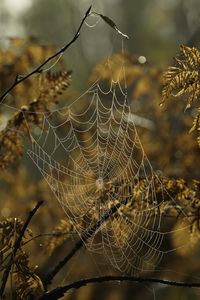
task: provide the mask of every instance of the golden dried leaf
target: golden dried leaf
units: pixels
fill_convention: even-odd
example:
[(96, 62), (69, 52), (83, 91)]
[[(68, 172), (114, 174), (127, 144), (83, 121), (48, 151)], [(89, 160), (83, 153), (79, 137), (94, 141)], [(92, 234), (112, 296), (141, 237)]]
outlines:
[(162, 92), (162, 100), (161, 105), (171, 96), (178, 97), (185, 95), (187, 99), (185, 109), (186, 110), (192, 106), (194, 102), (198, 101), (197, 105), (196, 103), (197, 114), (193, 122), (193, 125), (190, 131), (191, 132), (195, 130), (199, 131), (200, 107), (199, 105), (200, 97), (200, 53), (197, 48), (193, 47), (181, 46), (180, 48), (181, 54), (175, 58), (176, 66), (169, 67), (167, 71), (163, 74), (163, 80), (164, 84)]

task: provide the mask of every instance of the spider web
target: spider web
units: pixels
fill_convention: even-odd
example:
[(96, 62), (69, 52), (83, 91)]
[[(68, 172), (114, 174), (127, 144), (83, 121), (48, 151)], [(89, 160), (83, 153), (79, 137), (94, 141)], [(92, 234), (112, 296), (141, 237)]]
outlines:
[[(49, 185), (73, 226), (89, 251), (104, 255), (113, 266), (122, 272), (136, 274), (145, 270), (153, 270), (165, 253), (172, 250), (163, 249), (163, 241), (168, 232), (162, 230), (162, 208), (165, 202), (164, 193), (157, 199), (155, 188), (155, 181), (158, 180), (144, 151), (135, 126), (127, 97), (127, 90), (124, 64), (122, 63), (118, 76), (112, 76), (112, 69), (108, 60), (107, 64), (111, 74), (111, 79), (108, 89), (99, 78), (83, 95), (70, 104), (60, 109), (54, 110), (49, 113), (40, 113), (43, 123), (42, 128), (30, 128), (32, 148), (27, 152)], [(136, 200), (136, 190), (142, 179), (143, 185), (140, 189), (140, 201)], [(127, 212), (131, 210), (131, 215)]]

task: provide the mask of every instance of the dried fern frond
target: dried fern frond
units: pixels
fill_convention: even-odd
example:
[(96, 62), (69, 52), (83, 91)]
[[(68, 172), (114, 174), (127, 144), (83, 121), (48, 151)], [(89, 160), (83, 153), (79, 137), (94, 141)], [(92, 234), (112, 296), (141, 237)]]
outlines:
[[(163, 202), (163, 206), (159, 208), (164, 214), (168, 214), (172, 215), (177, 216), (179, 215), (180, 211), (175, 208), (180, 207), (184, 213), (183, 217), (188, 216), (188, 217), (194, 214), (196, 217), (197, 213), (193, 210), (198, 210), (200, 206), (200, 181), (194, 179), (191, 183), (187, 183), (184, 179), (171, 179), (160, 177), (155, 179), (155, 188), (156, 198), (159, 203)], [(129, 202), (124, 208), (124, 213), (130, 215), (134, 215), (135, 212), (139, 207), (143, 203), (140, 201), (142, 192), (144, 189), (145, 184), (145, 180), (141, 179), (138, 183), (132, 187), (130, 186), (133, 197)], [(146, 201), (150, 201), (149, 200), (148, 194)]]
[(24, 151), (23, 148), (23, 144), (21, 139), (16, 133), (16, 132), (8, 130), (8, 131), (2, 133), (1, 131), (0, 136), (0, 169), (4, 169), (10, 164), (16, 161), (22, 157)]
[(57, 97), (63, 93), (69, 86), (71, 82), (71, 77), (72, 71), (59, 71), (61, 72), (54, 73), (48, 72), (42, 77), (40, 86), (39, 93), (38, 101), (52, 102), (57, 103)]
[(24, 119), (24, 108), (22, 108), (22, 110), (16, 113), (8, 120), (6, 125), (4, 129), (0, 132), (0, 169), (5, 169), (11, 165), (13, 163), (20, 160), (23, 157), (24, 151), (23, 134), (27, 135), (28, 132), (26, 123)]
[(41, 81), (38, 94), (36, 99), (35, 99), (27, 106), (23, 108), (26, 115), (26, 120), (30, 125), (32, 124), (37, 125), (39, 128), (41, 124), (43, 119), (41, 114), (38, 114), (38, 112), (44, 112), (48, 113), (51, 105), (58, 104), (58, 96), (62, 95), (62, 94), (69, 86), (71, 82), (71, 71), (62, 71), (57, 73), (53, 73), (47, 72), (41, 79)]
[(175, 58), (176, 66), (169, 67), (167, 71), (164, 74), (163, 78), (164, 86), (162, 92), (162, 100), (161, 104), (163, 104), (172, 94), (174, 97), (178, 97), (184, 94), (187, 98), (185, 109), (186, 110), (191, 107), (191, 106), (195, 101), (199, 101), (196, 105), (197, 111), (196, 117), (194, 119), (192, 129), (191, 127), (190, 132), (196, 130), (198, 131), (198, 143), (200, 147), (200, 107), (199, 103), (200, 99), (200, 53), (197, 48), (193, 47), (192, 48), (185, 46), (180, 47), (181, 54)]
[(23, 106), (19, 112), (15, 113), (12, 117), (7, 123), (5, 129), (0, 132), (0, 169), (4, 169), (14, 162), (19, 160), (23, 155), (23, 133), (25, 136), (29, 135), (26, 124), (25, 119), (26, 114), (26, 121), (31, 125), (36, 125), (40, 127), (42, 120), (42, 115), (35, 113), (40, 111), (42, 112), (46, 111), (48, 113), (50, 105), (58, 103), (58, 98), (69, 86), (71, 82), (71, 71), (63, 71), (56, 73), (51, 73), (49, 72), (44, 75), (41, 81), (38, 97), (32, 101), (30, 103), (28, 106)]
[(168, 69), (164, 74), (164, 85), (162, 93), (163, 97), (163, 102), (167, 100), (171, 95), (177, 97), (184, 94), (188, 95), (186, 109), (190, 107), (192, 103), (200, 97), (200, 52), (196, 48), (192, 48), (185, 46), (180, 46), (181, 55), (175, 59), (177, 66), (173, 66), (168, 68)]

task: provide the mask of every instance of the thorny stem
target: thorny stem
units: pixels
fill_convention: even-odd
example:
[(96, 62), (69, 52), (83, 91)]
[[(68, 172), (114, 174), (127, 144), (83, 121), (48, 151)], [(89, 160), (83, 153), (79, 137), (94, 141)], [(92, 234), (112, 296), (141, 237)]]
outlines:
[(60, 298), (63, 297), (66, 292), (72, 289), (77, 289), (92, 283), (100, 283), (113, 281), (122, 282), (127, 281), (127, 282), (148, 283), (155, 283), (170, 286), (172, 286), (190, 288), (200, 288), (200, 283), (196, 283), (178, 282), (166, 280), (155, 278), (150, 278), (130, 276), (104, 276), (100, 277), (96, 277), (92, 278), (81, 279), (70, 284), (60, 287), (55, 288), (51, 291), (45, 293), (36, 300), (55, 300)]
[(89, 16), (92, 6), (90, 6), (87, 10), (76, 32), (74, 36), (70, 42), (63, 47), (57, 52), (45, 60), (42, 64), (37, 67), (32, 71), (26, 75), (21, 78), (20, 78), (17, 76), (15, 80), (11, 86), (0, 96), (0, 103), (2, 103), (4, 99), (8, 94), (10, 92), (18, 85), (22, 82), (29, 78), (33, 75), (35, 74), (42, 73), (43, 71), (43, 67), (49, 62), (58, 56), (66, 51), (78, 38), (80, 34), (80, 31), (87, 17)]
[(26, 230), (33, 217), (39, 208), (43, 203), (44, 201), (43, 202), (42, 200), (38, 202), (34, 209), (30, 211), (27, 219), (22, 228), (18, 238), (14, 244), (13, 248), (12, 255), (10, 258), (6, 268), (3, 274), (2, 281), (0, 289), (0, 300), (3, 296), (4, 292), (8, 278), (9, 274), (10, 274), (11, 268), (18, 250), (19, 248)]

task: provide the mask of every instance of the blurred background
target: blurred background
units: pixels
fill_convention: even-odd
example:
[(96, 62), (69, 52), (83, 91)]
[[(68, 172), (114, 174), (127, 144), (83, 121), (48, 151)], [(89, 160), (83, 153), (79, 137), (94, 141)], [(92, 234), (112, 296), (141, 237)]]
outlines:
[[(156, 172), (165, 176), (184, 179), (190, 181), (199, 177), (199, 149), (194, 136), (188, 134), (194, 113), (192, 109), (183, 115), (184, 105), (180, 102), (173, 102), (163, 111), (159, 106), (161, 99), (161, 85), (160, 78), (162, 70), (173, 63), (173, 57), (178, 53), (180, 44), (198, 47), (200, 43), (199, 37), (200, 31), (200, 9), (199, 0), (98, 0), (94, 1), (84, 0), (0, 0), (0, 44), (2, 49), (6, 50), (11, 46), (15, 50), (8, 55), (0, 54), (6, 59), (0, 59), (0, 86), (4, 91), (10, 84), (17, 73), (22, 74), (29, 71), (52, 52), (51, 46), (58, 50), (72, 38), (87, 8), (93, 3), (93, 10), (109, 17), (116, 23), (120, 30), (131, 38), (125, 42), (125, 51), (133, 55), (135, 60), (132, 67), (129, 94), (132, 111), (139, 116), (146, 118), (154, 123), (156, 129), (138, 128), (145, 149)], [(46, 183), (38, 174), (36, 168), (30, 175), (29, 171), (33, 166), (25, 155), (22, 161), (1, 173), (1, 190), (0, 215), (2, 219), (18, 216), (24, 220), (27, 213), (33, 206), (38, 197), (44, 199), (46, 203), (38, 214), (38, 220), (32, 226), (34, 234), (49, 233), (60, 225), (60, 220), (65, 220), (66, 216), (59, 206)], [(73, 70), (72, 85), (72, 95), (78, 95), (86, 90), (91, 72), (100, 61), (108, 56), (121, 51), (121, 46), (116, 42), (116, 32), (106, 25), (102, 20), (98, 22), (98, 18), (91, 16), (84, 27), (79, 38), (63, 56), (66, 70)], [(166, 287), (156, 284), (139, 285), (135, 284), (116, 284), (92, 285), (70, 293), (62, 299), (76, 300), (105, 299), (113, 300), (152, 299), (199, 299), (199, 289), (185, 290), (178, 288)], [(199, 281), (199, 244), (195, 242), (194, 252), (189, 246), (185, 253), (178, 251), (160, 266), (161, 271), (156, 271), (151, 275), (174, 280)], [(56, 280), (55, 286), (76, 280), (83, 277), (118, 273), (106, 264), (103, 257), (95, 257), (83, 248)], [(58, 244), (52, 256), (48, 257), (49, 245), (45, 238), (37, 239), (35, 244), (30, 244), (31, 263), (39, 268), (38, 274), (43, 274), (47, 269), (52, 267), (52, 262), (57, 261), (64, 256), (77, 239), (72, 235), (70, 239), (64, 242), (64, 247)], [(31, 53), (16, 46), (16, 50), (10, 41), (13, 37), (26, 38), (36, 38), (36, 42), (50, 47), (50, 53), (46, 49), (39, 59), (32, 51), (32, 44), (27, 46)], [(28, 84), (12, 94), (18, 97), (20, 106), (29, 102), (29, 95), (33, 99), (33, 93), (36, 89), (35, 85)], [(137, 66), (137, 58), (142, 56), (146, 58), (147, 63)], [(190, 241), (188, 232), (181, 238)], [(1, 119), (5, 115), (1, 111)], [(6, 74), (8, 80), (3, 80)]]
[[(198, 45), (199, 29), (200, 6), (198, 0), (153, 0), (149, 1), (141, 0), (97, 0), (93, 2), (93, 10), (108, 16), (117, 24), (121, 31), (126, 33), (131, 38), (125, 45), (126, 50), (132, 53), (145, 56), (150, 64), (165, 65), (169, 62), (177, 51), (180, 44), (187, 44)], [(54, 44), (59, 48), (68, 42), (74, 34), (81, 19), (84, 13), (91, 4), (91, 0), (14, 0), (0, 0), (0, 34), (1, 38), (13, 36), (33, 36), (37, 37), (44, 43)], [(79, 76), (79, 86), (81, 86), (81, 81), (87, 78), (88, 70), (98, 61), (112, 51), (115, 33), (101, 20), (94, 29), (84, 28), (79, 40), (76, 43), (65, 55), (69, 67), (74, 70), (74, 76)], [(87, 23), (94, 25), (97, 19), (91, 16)], [(68, 55), (71, 59), (67, 60)]]

